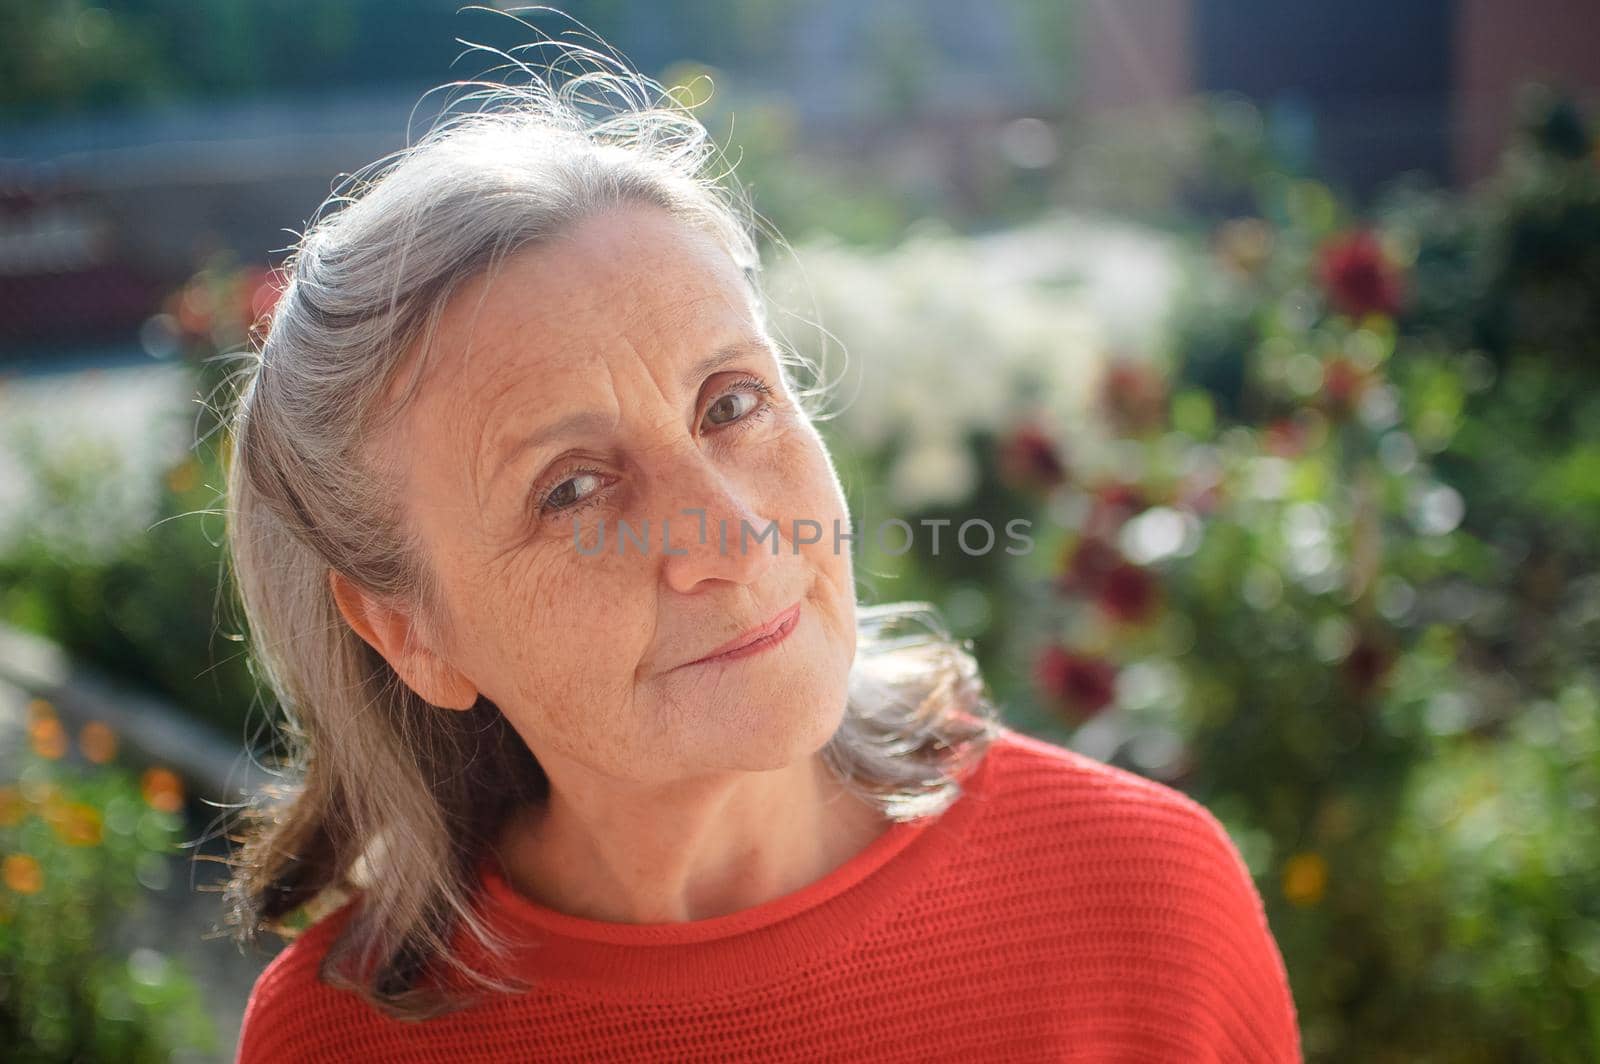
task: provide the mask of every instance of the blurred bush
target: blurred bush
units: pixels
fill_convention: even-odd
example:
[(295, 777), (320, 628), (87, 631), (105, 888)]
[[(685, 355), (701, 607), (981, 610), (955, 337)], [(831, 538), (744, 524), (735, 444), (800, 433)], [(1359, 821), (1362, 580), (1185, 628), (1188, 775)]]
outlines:
[[(1595, 570), (1600, 414), (1596, 146), (1572, 104), (1534, 86), (1524, 92), (1522, 129), (1493, 180), (1465, 194), (1400, 179), (1361, 217), (1326, 186), (1275, 161), (1266, 124), (1240, 99), (1198, 101), (1170, 141), (1185, 149), (1170, 186), (1150, 192), (1148, 216), (1183, 201), (1201, 208), (1174, 224), (1192, 237), (1186, 290), (1162, 344), (1120, 352), (1068, 294), (993, 285), (991, 268), (926, 228), (889, 253), (811, 246), (800, 282), (829, 335), (807, 347), (842, 400), (824, 427), (859, 516), (947, 520), (943, 550), (887, 555), (866, 539), (856, 571), (873, 598), (928, 598), (975, 647), (1013, 722), (1189, 791), (1221, 816), (1256, 876), (1289, 967), (1310, 1060), (1586, 1060), (1600, 1058), (1600, 841), (1594, 829), (1600, 582)], [(1019, 557), (952, 550), (954, 527), (971, 518), (1034, 520), (1036, 549)], [(1112, 150), (1088, 150), (1108, 188), (1126, 189)], [(860, 354), (861, 368), (831, 357), (837, 348)]]
[(275, 289), (265, 269), (242, 269), (225, 257), (216, 259), (170, 297), (144, 328), (144, 343), (154, 354), (186, 365), (198, 405), (188, 446), (170, 465), (152, 467), (139, 457), (122, 454), (114, 442), (87, 436), (62, 439), (44, 420), (20, 418), (4, 427), (4, 442), (29, 479), (29, 517), (0, 551), (0, 619), (51, 638), (79, 660), (166, 697), (229, 736), (243, 737), (255, 690), (242, 653), (232, 652), (222, 574), (220, 429), (215, 416), (223, 382), (251, 324), (268, 308)]
[(173, 773), (156, 765), (137, 777), (116, 763), (117, 737), (102, 724), (90, 722), (73, 737), (47, 701), (35, 699), (27, 705), (26, 741), (7, 751), (10, 762), (0, 784), (0, 1040), (6, 1047), (6, 1059), (19, 1062), (76, 1061), (159, 1062), (181, 1049), (214, 1052), (220, 1047), (193, 980), (173, 959), (152, 947), (123, 942), (147, 901), (147, 891), (166, 884), (182, 827), (182, 784)]
[(1600, 838), (1594, 830), (1600, 583), (1596, 575), (1600, 437), (1600, 264), (1594, 239), (1600, 180), (1593, 138), (1569, 102), (1534, 88), (1525, 93), (1523, 131), (1494, 179), (1465, 197), (1403, 181), (1365, 218), (1355, 217), (1326, 186), (1271, 164), (1270, 154), (1230, 151), (1213, 186), (1248, 189), (1255, 211), (1215, 222), (1197, 246), (1191, 284), (1167, 349), (1113, 367), (1093, 425), (1022, 426), (1001, 446), (1045, 477), (1040, 504), (1064, 518), (1050, 594), (1027, 624), (1048, 633), (1031, 661), (1037, 697), (1013, 715), (1195, 795), (1222, 817), (1258, 878), (1296, 990), (1308, 1060), (1591, 1060), (1600, 1057)]

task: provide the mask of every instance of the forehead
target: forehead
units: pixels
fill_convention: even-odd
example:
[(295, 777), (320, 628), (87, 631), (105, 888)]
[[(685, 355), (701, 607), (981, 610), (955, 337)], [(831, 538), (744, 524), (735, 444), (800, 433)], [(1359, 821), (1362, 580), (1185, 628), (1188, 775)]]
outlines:
[(672, 346), (697, 346), (700, 339), (754, 330), (752, 295), (733, 259), (714, 238), (658, 208), (629, 206), (585, 219), (563, 234), (509, 255), (493, 273), (480, 274), (458, 288), (441, 314), (431, 339), (432, 356), (420, 398), (454, 403), (468, 393), (502, 389), (508, 376), (521, 377), (536, 367), (545, 385), (554, 385), (561, 377), (597, 369), (596, 358), (614, 352), (653, 360)]

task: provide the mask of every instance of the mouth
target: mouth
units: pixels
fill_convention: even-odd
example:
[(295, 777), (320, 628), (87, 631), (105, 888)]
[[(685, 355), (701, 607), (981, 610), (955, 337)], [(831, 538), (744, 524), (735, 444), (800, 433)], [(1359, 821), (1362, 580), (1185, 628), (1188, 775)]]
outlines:
[(799, 620), (802, 603), (796, 602), (768, 622), (747, 632), (702, 658), (687, 663), (684, 667), (696, 665), (720, 664), (737, 660), (765, 651), (783, 642), (793, 631)]

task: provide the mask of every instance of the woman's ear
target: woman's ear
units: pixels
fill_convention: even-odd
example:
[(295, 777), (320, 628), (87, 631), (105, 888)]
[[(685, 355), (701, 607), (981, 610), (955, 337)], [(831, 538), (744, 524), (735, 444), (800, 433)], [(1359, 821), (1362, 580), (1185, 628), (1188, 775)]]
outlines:
[(410, 614), (379, 601), (335, 569), (329, 568), (330, 587), (337, 607), (351, 628), (388, 661), (397, 674), (417, 695), (433, 705), (460, 710), (472, 709), (480, 693), (467, 677), (447, 662), (425, 643), (415, 619)]

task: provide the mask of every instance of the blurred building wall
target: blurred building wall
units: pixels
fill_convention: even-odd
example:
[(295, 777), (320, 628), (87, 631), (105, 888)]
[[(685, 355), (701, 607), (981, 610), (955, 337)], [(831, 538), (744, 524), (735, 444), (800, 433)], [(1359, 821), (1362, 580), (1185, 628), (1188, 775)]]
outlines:
[[(978, 10), (960, 0), (880, 5), (823, 0), (800, 8), (758, 52), (771, 60), (733, 80), (784, 99), (803, 128), (829, 134), (823, 147), (865, 161), (956, 211), (981, 212), (1005, 162), (994, 149), (1000, 131), (1017, 116), (1059, 119), (1066, 104), (1088, 113), (1179, 104), (1197, 91), (1233, 90), (1260, 102), (1290, 160), (1360, 196), (1402, 170), (1422, 169), (1443, 182), (1466, 183), (1488, 173), (1513, 127), (1512, 88), (1529, 77), (1559, 80), (1594, 97), (1600, 81), (1600, 50), (1592, 46), (1595, 0), (1340, 0), (1078, 0), (1070, 9), (1003, 5)], [(0, 348), (94, 332), (127, 335), (148, 295), (187, 275), (209, 250), (229, 247), (254, 260), (291, 245), (333, 178), (401, 146), (429, 123), (428, 108), (409, 113), (425, 86), (408, 83), (164, 107), (0, 126), (0, 273)], [(672, 21), (640, 0), (628, 0), (629, 49), (645, 68), (673, 56), (715, 60), (715, 36)], [(1048, 47), (1070, 22), (1071, 47)]]
[(1524, 80), (1539, 79), (1565, 86), (1593, 106), (1600, 104), (1600, 6), (1591, 0), (1461, 0), (1455, 54), (1456, 110), (1455, 172), (1458, 182), (1469, 183), (1489, 174), (1515, 122), (1513, 89)]
[(248, 262), (278, 261), (297, 238), (338, 178), (404, 145), (409, 118), (413, 137), (426, 129), (432, 111), (418, 104), (418, 88), (379, 89), (219, 102), (193, 101), (11, 126), (0, 137), (0, 358), (71, 343), (129, 343), (160, 294), (174, 288), (214, 252), (228, 251)]
[(1082, 105), (1093, 110), (1108, 110), (1125, 107), (1157, 107), (1180, 100), (1192, 91), (1194, 78), (1191, 43), (1192, 0), (1143, 0), (1133, 3), (1087, 0), (1081, 12)]
[(1490, 173), (1515, 128), (1515, 88), (1530, 79), (1568, 88), (1593, 106), (1600, 98), (1600, 51), (1595, 0), (1344, 0), (1337, 4), (1307, 0), (1083, 0), (1081, 60), (1083, 68), (1081, 103), (1090, 111), (1173, 104), (1193, 91), (1238, 91), (1256, 100), (1270, 118), (1311, 131), (1304, 165), (1364, 196), (1401, 171), (1422, 170), (1443, 184), (1467, 185)]
[(1303, 141), (1296, 134), (1280, 145), (1293, 169), (1320, 175), (1356, 199), (1366, 199), (1394, 174), (1421, 170), (1443, 184), (1450, 181), (1452, 0), (1339, 0), (1196, 0), (1194, 12), (1196, 87), (1203, 91), (1235, 91), (1258, 101), (1280, 129), (1303, 125), (1313, 134)]

